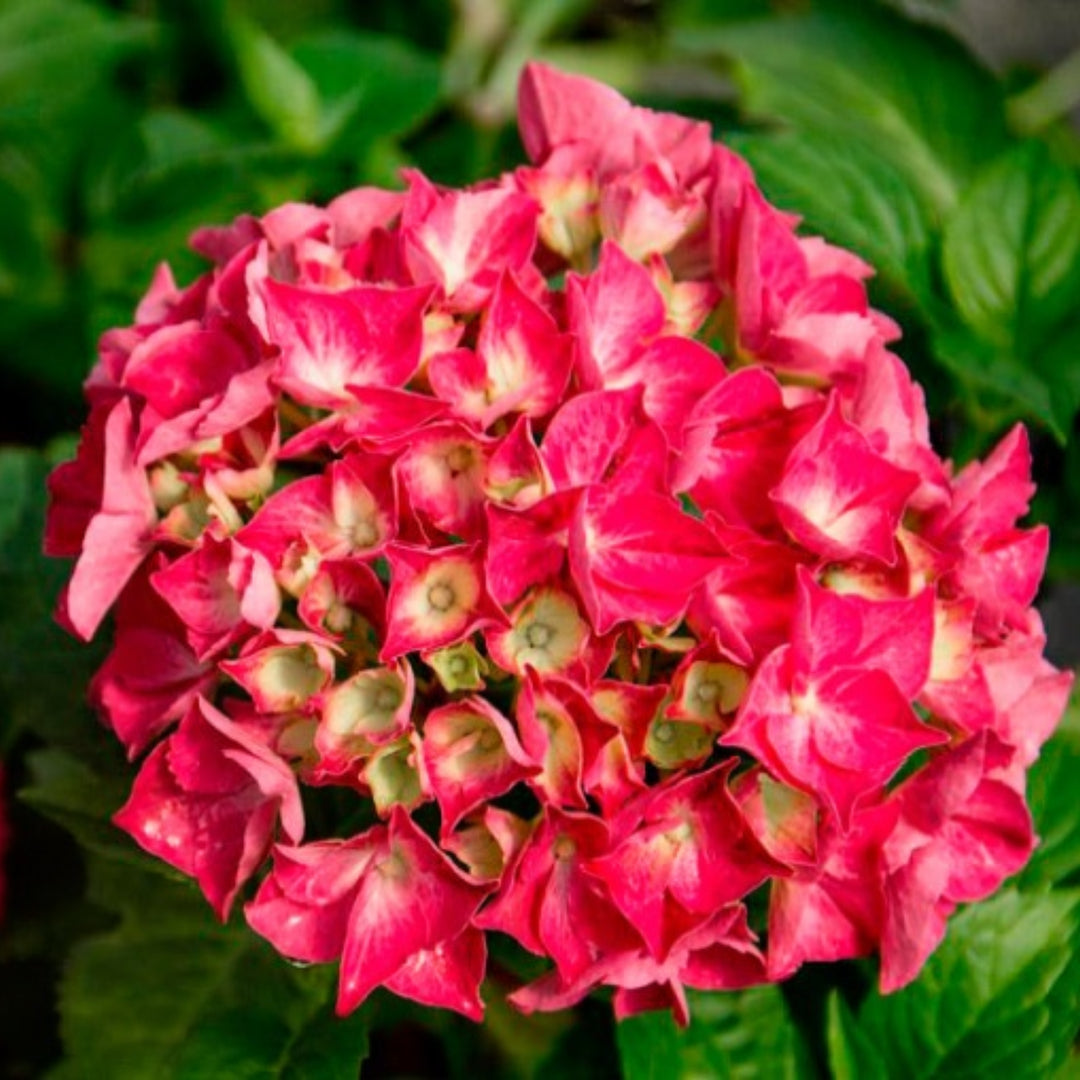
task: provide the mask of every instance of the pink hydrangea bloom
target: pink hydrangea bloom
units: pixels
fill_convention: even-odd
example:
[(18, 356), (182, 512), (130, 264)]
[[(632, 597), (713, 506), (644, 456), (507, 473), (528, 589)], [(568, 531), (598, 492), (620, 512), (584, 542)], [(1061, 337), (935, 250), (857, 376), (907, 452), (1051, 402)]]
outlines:
[[(598, 986), (612, 987), (617, 1016), (663, 1007), (687, 1022), (686, 987), (719, 990), (786, 978), (803, 963), (878, 954), (885, 991), (910, 982), (940, 940), (955, 906), (985, 897), (1024, 863), (1033, 845), (1024, 778), (1063, 710), (1071, 680), (1043, 659), (1043, 628), (1031, 606), (1046, 559), (1046, 530), (1020, 527), (1032, 494), (1028, 440), (1019, 427), (987, 458), (957, 472), (933, 450), (923, 396), (892, 347), (898, 327), (868, 305), (863, 261), (810, 235), (765, 200), (745, 162), (712, 141), (708, 125), (635, 107), (607, 87), (532, 64), (521, 78), (520, 126), (530, 165), (466, 189), (446, 190), (410, 170), (402, 193), (359, 187), (322, 208), (294, 203), (193, 237), (212, 268), (186, 289), (160, 268), (130, 327), (107, 333), (87, 388), (91, 412), (76, 459), (53, 473), (46, 548), (76, 561), (59, 617), (85, 638), (113, 611), (114, 646), (92, 685), (92, 701), (141, 769), (117, 821), (142, 847), (195, 878), (221, 918), (244, 896), (247, 922), (289, 959), (340, 964), (338, 1011), (352, 1011), (376, 988), (480, 1018), (488, 931), (505, 933), (552, 967), (509, 999), (524, 1011), (566, 1008)], [(300, 791), (316, 803), (330, 786), (348, 817), (306, 834)]]

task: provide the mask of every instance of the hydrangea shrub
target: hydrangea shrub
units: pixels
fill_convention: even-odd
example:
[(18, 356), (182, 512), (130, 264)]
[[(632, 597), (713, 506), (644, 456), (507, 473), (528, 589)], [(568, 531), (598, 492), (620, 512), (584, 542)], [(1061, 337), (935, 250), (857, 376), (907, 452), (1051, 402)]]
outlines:
[(340, 963), (338, 1012), (353, 1011), (376, 987), (479, 1019), (489, 930), (550, 961), (549, 972), (510, 995), (522, 1011), (564, 1009), (605, 985), (619, 1017), (664, 1006), (686, 1022), (685, 987), (722, 990), (787, 978), (804, 963), (878, 954), (883, 991), (906, 985), (940, 941), (956, 905), (984, 898), (1024, 864), (1035, 842), (1024, 796), (1026, 772), (1063, 710), (1071, 679), (1048, 664), (1034, 599), (1047, 553), (1047, 530), (1018, 528), (1033, 492), (1026, 432), (1016, 427), (986, 459), (956, 471), (932, 449), (922, 394), (891, 347), (899, 329), (866, 301), (867, 264), (816, 236), (764, 200), (747, 165), (697, 122), (636, 107), (605, 86), (532, 64), (520, 83), (520, 131), (531, 165), (462, 190), (448, 190), (409, 170), (403, 192), (359, 187), (323, 207), (293, 204), (191, 238), (213, 268), (183, 289), (162, 266), (129, 327), (108, 332), (85, 388), (91, 411), (76, 458), (53, 472), (46, 550), (76, 560), (58, 611), (64, 625), (88, 640), (112, 611), (115, 641), (90, 690), (95, 706), (140, 769), (116, 822), (146, 850), (193, 877), (222, 920), (242, 900), (247, 923), (291, 960)]

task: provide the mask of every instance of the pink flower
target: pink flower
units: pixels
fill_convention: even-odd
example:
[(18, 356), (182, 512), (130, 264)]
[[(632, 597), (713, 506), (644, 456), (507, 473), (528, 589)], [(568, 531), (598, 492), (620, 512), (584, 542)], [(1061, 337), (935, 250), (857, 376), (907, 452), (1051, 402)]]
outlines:
[[(189, 644), (185, 626), (151, 585), (145, 571), (138, 573), (122, 595), (117, 608), (117, 628), (113, 648), (90, 685), (90, 699), (133, 759), (144, 751), (154, 739), (184, 715), (199, 695), (210, 693), (219, 676), (212, 660), (200, 660)], [(153, 665), (146, 662), (148, 655), (154, 658)]]
[[(909, 703), (926, 679), (932, 630), (930, 606), (917, 600), (874, 605), (829, 595), (803, 574), (796, 603), (793, 642), (774, 650), (759, 667), (735, 722), (721, 741), (748, 750), (776, 776), (796, 788), (819, 796), (846, 828), (857, 803), (877, 793), (912, 752), (946, 741), (943, 733), (920, 722)], [(903, 639), (892, 636), (907, 621), (913, 631)]]
[(883, 846), (885, 916), (881, 945), (881, 988), (886, 993), (909, 983), (944, 935), (946, 918), (958, 903), (983, 899), (1026, 862), (1035, 842), (1029, 814), (1022, 795), (1000, 777), (1012, 754), (994, 735), (983, 734), (942, 755), (900, 787), (894, 796), (899, 808), (899, 820)]
[(601, 957), (639, 946), (640, 937), (622, 916), (603, 880), (587, 871), (588, 863), (610, 849), (610, 831), (603, 821), (583, 812), (567, 813), (550, 807), (527, 841), (493, 902), (481, 912), (475, 924), (490, 929), (497, 929), (517, 939), (527, 950), (552, 957), (563, 979), (574, 980)]
[(304, 821), (296, 780), (284, 761), (255, 741), (204, 699), (197, 699), (175, 733), (157, 746), (145, 760), (128, 801), (113, 819), (146, 850), (195, 878), (219, 917), (225, 922), (238, 892), (267, 856), (278, 824), (285, 836), (297, 843), (303, 834)]
[(352, 840), (319, 842), (301, 847), (278, 847), (273, 870), (246, 911), (248, 922), (286, 955), (298, 960), (321, 962), (342, 958), (337, 1007), (339, 1014), (351, 1012), (380, 984), (409, 999), (456, 1009), (477, 1020), (483, 1010), (477, 992), (485, 961), (483, 937), (468, 922), (491, 887), (471, 880), (451, 863), (400, 809), (395, 811), (388, 826), (377, 826)]
[[(1027, 772), (1061, 714), (1072, 680), (1043, 659), (1043, 629), (1031, 606), (1046, 558), (1046, 530), (1017, 528), (1031, 501), (1030, 456), (1022, 428), (957, 474), (933, 451), (923, 396), (893, 348), (898, 327), (868, 304), (862, 260), (796, 228), (796, 219), (768, 204), (745, 161), (713, 142), (706, 124), (637, 107), (598, 83), (531, 64), (521, 77), (521, 135), (532, 165), (462, 189), (444, 189), (408, 170), (404, 193), (359, 187), (320, 207), (295, 202), (191, 238), (211, 267), (183, 289), (160, 267), (130, 326), (106, 333), (86, 391), (92, 409), (76, 458), (53, 472), (46, 548), (76, 561), (59, 617), (85, 638), (112, 612), (115, 642), (91, 687), (92, 702), (141, 769), (117, 821), (148, 851), (196, 879), (221, 918), (255, 879), (248, 922), (289, 959), (340, 964), (338, 1012), (352, 1011), (377, 987), (479, 1019), (489, 930), (507, 934), (552, 967), (509, 999), (524, 1011), (569, 1007), (596, 987), (611, 987), (617, 1017), (662, 1007), (687, 1023), (686, 987), (719, 990), (786, 978), (802, 964), (879, 954), (884, 989), (912, 979), (942, 936), (954, 906), (984, 897), (1025, 860), (1033, 842), (1023, 796)], [(321, 837), (304, 844), (301, 792)]]
[(48, 554), (78, 556), (72, 575), (60, 603), (60, 618), (85, 640), (91, 638), (124, 586), (152, 548), (151, 532), (158, 520), (146, 474), (134, 461), (135, 422), (130, 398), (121, 398), (110, 407), (99, 404), (92, 415), (76, 460), (58, 467), (50, 478), (51, 505), (45, 540)]
[(610, 853), (590, 862), (587, 869), (605, 881), (616, 904), (645, 941), (652, 956), (661, 962), (687, 933), (701, 926), (715, 911), (743, 897), (770, 876), (787, 874), (787, 868), (770, 856), (747, 825), (727, 786), (735, 761), (656, 790), (627, 811), (634, 827)]

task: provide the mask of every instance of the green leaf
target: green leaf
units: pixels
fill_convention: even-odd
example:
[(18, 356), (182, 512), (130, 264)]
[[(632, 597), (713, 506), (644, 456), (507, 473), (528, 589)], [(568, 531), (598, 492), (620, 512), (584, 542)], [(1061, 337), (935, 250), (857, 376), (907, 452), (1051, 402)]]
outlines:
[(956, 377), (961, 387), (966, 390), (969, 408), (975, 416), (983, 418), (979, 426), (986, 432), (993, 432), (1018, 415), (1035, 420), (1047, 427), (1061, 443), (1067, 440), (1069, 425), (1060, 418), (1064, 402), (1055, 399), (1050, 383), (1032, 366), (1021, 363), (1011, 354), (976, 338), (969, 330), (954, 328), (936, 330), (932, 339), (935, 358)]
[(616, 1034), (625, 1080), (716, 1080), (721, 1077), (730, 1080), (797, 1080), (812, 1073), (808, 1054), (778, 986), (763, 986), (741, 991), (714, 993), (689, 993), (691, 1023), (685, 1032), (679, 1032), (668, 1012), (652, 1012), (632, 1017), (618, 1024)]
[(74, 950), (63, 976), (60, 992), (61, 1028), (67, 1057), (58, 1076), (71, 1079), (93, 1076), (99, 1080), (190, 1080), (221, 1077), (293, 1080), (356, 1077), (367, 1050), (366, 1021), (359, 1015), (340, 1022), (331, 1017), (327, 998), (332, 984), (329, 968), (295, 969), (243, 925), (219, 926), (204, 901), (193, 889), (139, 869), (93, 860), (90, 894), (98, 903), (120, 909), (124, 915), (116, 930), (84, 940)]
[(731, 146), (749, 160), (766, 195), (781, 207), (801, 215), (809, 229), (854, 250), (874, 267), (885, 286), (902, 300), (921, 309), (929, 308), (933, 299), (930, 258), (931, 230), (924, 211), (904, 176), (892, 163), (848, 139), (831, 135), (792, 131), (771, 135), (744, 135), (730, 139)]
[(1035, 366), (1045, 380), (1050, 390), (1053, 421), (1050, 429), (1059, 433), (1059, 440), (1064, 442), (1072, 426), (1072, 422), (1080, 403), (1080, 318), (1061, 327), (1055, 335), (1033, 358)]
[(1080, 757), (1080, 700), (1075, 695), (1062, 722), (1055, 733), (1045, 745), (1028, 775), (1028, 799), (1040, 843), (1017, 883), (1023, 889), (1034, 889), (1063, 882), (1080, 869), (1080, 805), (1076, 797), (1075, 771)]
[(144, 861), (126, 836), (112, 824), (110, 819), (126, 798), (130, 784), (130, 767), (126, 766), (118, 750), (114, 757), (114, 769), (108, 772), (91, 770), (83, 761), (60, 749), (48, 748), (30, 754), (26, 760), (31, 782), (19, 791), (20, 799), (68, 830), (86, 850), (144, 865)]
[(71, 567), (64, 561), (45, 558), (40, 551), (46, 497), (45, 480), (51, 462), (38, 451), (10, 448), (0, 450), (0, 506), (0, 594), (5, 600), (0, 606), (0, 746), (7, 731), (27, 730), (85, 756), (87, 761), (99, 759), (109, 738), (85, 711), (84, 700), (91, 673), (101, 658), (101, 648), (76, 641), (56, 626), (51, 617), (57, 595)]
[(836, 7), (797, 17), (765, 19), (727, 26), (703, 25), (676, 33), (676, 43), (688, 52), (732, 57), (745, 108), (755, 117), (777, 120), (807, 134), (833, 136), (893, 167), (928, 211), (941, 216), (953, 206), (961, 189), (985, 160), (991, 159), (1006, 142), (1002, 97), (998, 83), (949, 37), (863, 4), (858, 11)]
[(939, 359), (971, 386), (983, 385), (1004, 396), (1008, 404), (1045, 424), (1061, 443), (1067, 441), (1080, 400), (1080, 318), (1076, 318), (1076, 299), (1080, 292), (1080, 182), (1072, 170), (1054, 161), (1042, 144), (1024, 142), (992, 163), (968, 190), (945, 228), (942, 258), (945, 278), (957, 312), (968, 328), (939, 331), (935, 344)]
[(359, 1075), (360, 1064), (368, 1055), (368, 1026), (366, 1018), (361, 1011), (345, 1018), (334, 1016), (329, 1009), (325, 1009), (295, 1032), (283, 1058), (279, 1059), (278, 1066), (282, 1080), (350, 1080)]
[(888, 1074), (883, 1063), (857, 1025), (851, 1012), (838, 991), (829, 995), (826, 1038), (831, 1069), (835, 1080), (887, 1080)]
[(324, 140), (322, 105), (314, 80), (277, 42), (246, 17), (235, 15), (229, 20), (229, 31), (239, 75), (247, 100), (255, 112), (286, 146), (304, 153), (314, 153), (322, 147)]
[(682, 1052), (682, 1080), (710, 1080), (714, 1077), (729, 1077), (733, 1080), (752, 1080), (759, 1077), (771, 1080), (796, 1080), (811, 1073), (804, 1046), (778, 986), (763, 986), (736, 992), (690, 993), (691, 1025), (685, 1034)]
[(432, 114), (441, 102), (441, 69), (438, 59), (414, 48), (396, 37), (339, 30), (306, 37), (291, 52), (297, 64), (309, 75), (324, 105), (323, 139), (327, 144), (344, 133), (359, 152), (369, 142), (408, 134)]
[(0, 172), (0, 301), (40, 302), (43, 293), (54, 301), (57, 285), (56, 276), (50, 263), (46, 232), (42, 226), (45, 216), (38, 193), (16, 184)]
[(106, 72), (132, 47), (150, 41), (150, 24), (115, 18), (98, 6), (73, 0), (19, 0), (0, 6), (0, 129), (34, 130), (61, 111), (82, 104)]
[(624, 1080), (668, 1080), (677, 1073), (680, 1051), (679, 1034), (669, 1011), (644, 1013), (629, 1018), (619, 1023), (616, 1029), (616, 1039), (623, 1070)]
[(951, 922), (946, 938), (914, 983), (887, 998), (874, 993), (863, 1002), (852, 1026), (842, 1018), (830, 1026), (830, 1055), (837, 1077), (944, 1078), (1007, 1076), (1015, 1080), (1047, 1077), (1066, 1060), (1077, 1029), (1077, 1009), (1080, 1004), (1080, 892), (1029, 894), (1008, 890), (991, 900), (966, 909)]
[(1053, 161), (1043, 145), (1031, 142), (1019, 145), (989, 166), (966, 192), (944, 229), (943, 266), (949, 290), (964, 321), (982, 338), (1011, 352), (1019, 361), (1037, 354), (1050, 332), (1067, 312), (1074, 310), (1080, 289), (1080, 185), (1073, 171)]

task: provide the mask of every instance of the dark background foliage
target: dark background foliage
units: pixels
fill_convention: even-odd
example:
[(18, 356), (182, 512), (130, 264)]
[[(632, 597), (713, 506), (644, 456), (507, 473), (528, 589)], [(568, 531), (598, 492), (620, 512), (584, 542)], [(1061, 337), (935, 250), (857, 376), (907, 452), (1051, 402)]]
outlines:
[(1080, 572), (1080, 144), (1070, 116), (1080, 96), (1080, 6), (1072, 0), (390, 0), (226, 3), (222, 0), (0, 0), (0, 743), (14, 828), (8, 920), (0, 931), (0, 1075), (15, 1077), (337, 1077), (364, 1076), (684, 1077), (1071, 1076), (1080, 984), (1080, 840), (1072, 779), (1080, 757), (1080, 718), (1073, 712), (1036, 767), (1030, 793), (1044, 843), (1029, 869), (997, 899), (960, 915), (917, 984), (888, 1000), (874, 994), (870, 964), (805, 971), (785, 986), (695, 999), (695, 1023), (682, 1035), (661, 1015), (613, 1027), (607, 1002), (590, 1001), (572, 1014), (523, 1020), (502, 999), (523, 958), (497, 941), (484, 1027), (378, 996), (350, 1021), (333, 1021), (327, 1008), (334, 972), (289, 967), (235, 922), (219, 927), (194, 891), (142, 858), (106, 821), (122, 799), (129, 768), (82, 704), (85, 685), (102, 652), (68, 642), (48, 617), (65, 570), (38, 555), (45, 472), (68, 453), (84, 414), (80, 388), (102, 330), (125, 323), (161, 259), (186, 281), (201, 268), (184, 243), (192, 228), (293, 200), (322, 201), (359, 182), (395, 185), (401, 165), (417, 165), (439, 183), (463, 184), (519, 163), (522, 152), (512, 125), (517, 71), (533, 56), (610, 82), (639, 102), (703, 117), (752, 162), (769, 197), (877, 266), (872, 298), (904, 327), (900, 352), (927, 389), (938, 448), (960, 462), (982, 453), (1018, 418), (1031, 424), (1040, 491), (1033, 518), (1050, 523), (1055, 538), (1043, 605), (1056, 662), (1075, 665), (1080, 653), (1076, 598)]

